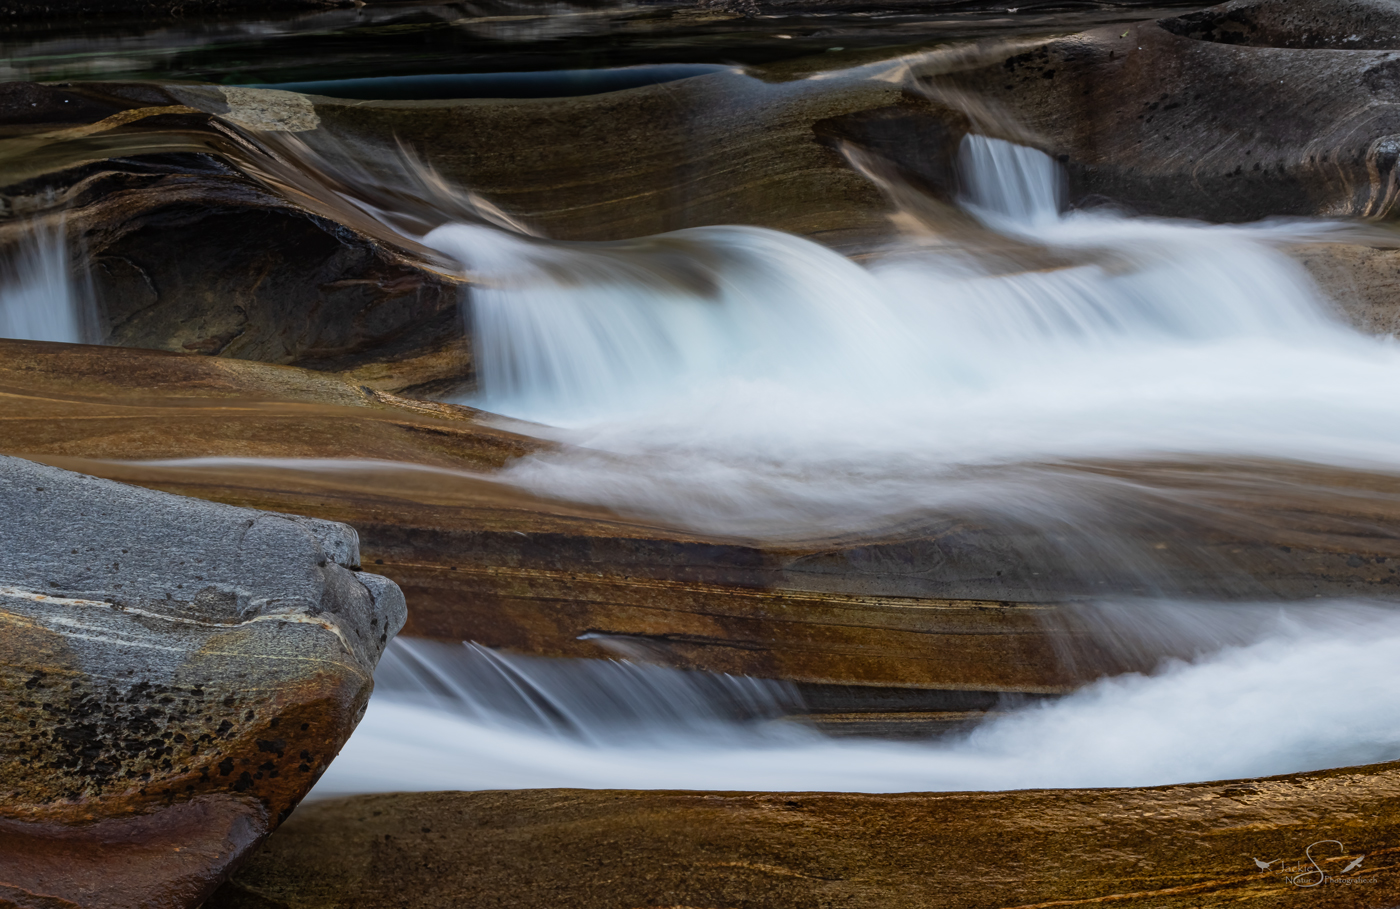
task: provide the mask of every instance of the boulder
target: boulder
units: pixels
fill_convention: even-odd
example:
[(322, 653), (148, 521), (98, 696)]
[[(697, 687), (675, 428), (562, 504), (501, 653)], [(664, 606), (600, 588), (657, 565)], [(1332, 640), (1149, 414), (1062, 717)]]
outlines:
[[(1095, 906), (1192, 907), (1236, 905), (1379, 908), (1400, 900), (1400, 872), (1390, 858), (1400, 841), (1400, 769), (1393, 763), (1267, 779), (1151, 788), (936, 794), (711, 793), (556, 790), (375, 795), (311, 804), (302, 809), (210, 900), (209, 909), (362, 909), (487, 905), (510, 909), (673, 906), (887, 909)], [(1330, 879), (1327, 886), (1302, 887), (1317, 880), (1304, 852), (1319, 840), (1337, 840), (1311, 852)], [(1353, 859), (1364, 856), (1364, 864), (1343, 872)]]
[(287, 818), (342, 746), (365, 710), (378, 657), (405, 620), (404, 597), (390, 580), (360, 571), (356, 531), (329, 521), (212, 504), (4, 457), (0, 468), (0, 707), (0, 904), (25, 907), (195, 907), (264, 836)]

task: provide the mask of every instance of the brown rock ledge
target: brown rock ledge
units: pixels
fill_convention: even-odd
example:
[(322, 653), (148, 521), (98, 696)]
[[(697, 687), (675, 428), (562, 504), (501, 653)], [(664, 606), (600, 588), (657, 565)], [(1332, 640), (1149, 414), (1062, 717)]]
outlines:
[[(504, 909), (589, 909), (593, 907), (739, 907), (786, 909), (1034, 909), (1102, 905), (1172, 909), (1230, 905), (1378, 909), (1400, 902), (1400, 768), (1384, 764), (1267, 779), (1136, 789), (873, 795), (828, 793), (701, 793), (555, 790), (374, 795), (306, 805), (208, 902), (209, 909), (362, 909), (490, 905)], [(1309, 845), (1329, 838), (1341, 841), (1312, 850), (1330, 882), (1308, 889), (1289, 882)], [(1363, 854), (1363, 864), (1344, 875), (1342, 869)], [(1274, 863), (1270, 872), (1257, 869), (1254, 858)]]
[[(555, 656), (600, 657), (620, 648), (663, 664), (889, 692), (889, 687), (990, 692), (1054, 693), (1099, 674), (1141, 664), (1096, 646), (1072, 604), (1085, 598), (1164, 593), (1229, 600), (1355, 596), (1393, 598), (1400, 583), (1400, 480), (1392, 475), (1269, 462), (1028, 464), (1018, 482), (1064, 484), (1066, 513), (1115, 541), (1112, 551), (1094, 551), (1092, 536), (1068, 539), (1065, 522), (1045, 527), (1004, 514), (958, 512), (922, 515), (881, 532), (810, 540), (766, 541), (705, 536), (594, 506), (538, 498), (498, 481), (494, 473), (513, 459), (553, 444), (489, 424), (475, 411), (367, 392), (337, 377), (287, 367), (144, 351), (0, 341), (0, 450), (128, 482), (218, 501), (346, 521), (359, 529), (366, 565), (400, 583), (413, 605), (406, 632)], [(228, 458), (375, 459), (380, 465), (306, 465), (270, 460), (139, 463), (151, 459)]]

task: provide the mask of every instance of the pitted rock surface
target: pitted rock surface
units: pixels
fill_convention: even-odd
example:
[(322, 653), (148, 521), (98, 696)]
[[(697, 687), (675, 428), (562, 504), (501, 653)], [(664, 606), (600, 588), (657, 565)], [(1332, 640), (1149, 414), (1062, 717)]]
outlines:
[[(407, 615), (401, 592), (383, 577), (358, 573), (358, 540), (352, 529), (334, 522), (253, 511), (145, 490), (12, 458), (0, 458), (0, 840), (0, 882), (23, 893), (85, 905), (197, 905), (235, 861), (287, 816), (337, 753), (365, 710), (378, 658)], [(101, 851), (77, 847), (93, 837), (109, 845)], [(163, 836), (172, 839), (168, 850), (151, 849)], [(209, 821), (191, 823), (192, 812)]]
[(1400, 48), (1400, 6), (1388, 0), (1232, 0), (1203, 10), (1161, 20), (1160, 25), (1174, 34), (1217, 43), (1280, 48), (1362, 50)]

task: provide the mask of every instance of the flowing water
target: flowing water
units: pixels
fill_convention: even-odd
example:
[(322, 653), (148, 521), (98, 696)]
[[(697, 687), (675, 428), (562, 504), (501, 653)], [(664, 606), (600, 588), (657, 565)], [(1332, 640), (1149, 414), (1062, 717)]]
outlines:
[[(1050, 257), (1049, 267), (1011, 269), (929, 230), (861, 266), (802, 239), (753, 228), (711, 227), (619, 244), (549, 243), (480, 224), (438, 227), (423, 242), (459, 260), (479, 282), (469, 303), (480, 366), (477, 407), (550, 425), (569, 446), (517, 462), (505, 477), (535, 493), (617, 507), (695, 529), (771, 537), (876, 526), (959, 498), (1001, 502), (1008, 510), (1070, 512), (1043, 489), (959, 479), (969, 467), (1080, 457), (1247, 456), (1365, 465), (1391, 471), (1400, 465), (1400, 355), (1391, 342), (1362, 337), (1339, 323), (1304, 271), (1280, 249), (1328, 233), (1328, 225), (1286, 223), (1218, 227), (1061, 210), (1060, 173), (1042, 153), (974, 136), (963, 145), (963, 205), (985, 229)], [(317, 793), (405, 788), (628, 787), (882, 791), (1138, 785), (1264, 775), (1400, 758), (1400, 612), (1385, 604), (1335, 602), (1246, 607), (1149, 601), (1097, 613), (1091, 626), (1111, 650), (1129, 639), (1154, 670), (1105, 678), (1058, 701), (1008, 705), (973, 729), (918, 742), (833, 739), (796, 720), (801, 697), (778, 683), (740, 689), (756, 683), (622, 664), (542, 664), (472, 649), (425, 652), (405, 641), (391, 650), (384, 689)], [(436, 689), (421, 678), (455, 673), (508, 675), (510, 698), (476, 699), (488, 684)], [(1079, 530), (1086, 547), (1113, 550), (1110, 529), (1090, 523)], [(666, 711), (653, 711), (654, 692), (666, 691)]]
[[(1400, 612), (1373, 604), (1325, 603), (1240, 616), (1249, 631), (1240, 636), (1230, 619), (1200, 622), (1187, 635), (1202, 652), (1192, 660), (1168, 659), (1156, 672), (1105, 678), (1061, 700), (1012, 709), (970, 731), (921, 742), (833, 739), (775, 715), (792, 708), (794, 695), (781, 685), (620, 664), (588, 665), (504, 658), (476, 649), (423, 653), (415, 642), (397, 642), (386, 657), (386, 672), (364, 720), (314, 792), (321, 797), (345, 792), (552, 787), (765, 790), (911, 791), (1126, 786), (1258, 776), (1400, 759)], [(1200, 620), (1199, 607), (1158, 603), (1153, 612)], [(497, 678), (461, 689), (434, 680), (455, 673), (464, 679)]]
[(557, 426), (570, 447), (516, 462), (506, 477), (537, 494), (610, 505), (704, 531), (771, 536), (871, 527), (961, 494), (953, 474), (966, 466), (1087, 457), (1258, 456), (1391, 468), (1400, 463), (1400, 397), (1382, 393), (1400, 378), (1400, 356), (1392, 342), (1364, 337), (1338, 323), (1304, 270), (1278, 247), (1327, 234), (1326, 224), (1208, 226), (1059, 210), (1057, 167), (1041, 152), (971, 136), (963, 148), (967, 208), (990, 230), (1053, 264), (1010, 271), (970, 250), (915, 237), (864, 267), (800, 238), (754, 228), (707, 227), (616, 245), (547, 243), (481, 225), (446, 225), (427, 234), (425, 243), (463, 261), (481, 283), (469, 301), (482, 389), (470, 402), (492, 412)]
[[(799, 237), (751, 227), (706, 227), (618, 243), (554, 243), (491, 221), (442, 224), (417, 240), (455, 261), (475, 283), (463, 307), (477, 343), (478, 389), (467, 402), (569, 444), (518, 460), (495, 478), (541, 496), (604, 506), (695, 531), (768, 540), (881, 529), (952, 502), (989, 501), (1010, 512), (1060, 514), (1069, 497), (975, 471), (1089, 458), (1279, 458), (1395, 472), (1400, 465), (1400, 351), (1345, 327), (1285, 248), (1345, 230), (1338, 225), (1290, 223), (1216, 226), (1135, 218), (1107, 211), (1064, 211), (1058, 167), (1039, 151), (971, 136), (962, 149), (963, 215), (940, 224), (919, 220), (902, 241), (859, 264)], [(1136, 785), (1269, 774), (1400, 758), (1400, 615), (1387, 603), (1331, 602), (1211, 607), (1162, 600), (1133, 606), (1100, 624), (1106, 642), (1166, 622), (1176, 638), (1146, 636), (1150, 672), (1105, 678), (1056, 702), (1011, 704), (973, 729), (915, 743), (833, 739), (804, 724), (801, 692), (778, 683), (683, 673), (624, 662), (552, 662), (402, 640), (391, 647), (368, 715), (316, 791), (322, 795), (347, 791), (555, 786), (880, 790)], [(82, 318), (59, 245), (41, 243), (0, 283), (0, 335), (76, 341)], [(1110, 528), (1080, 522), (1081, 550), (1118, 551)]]
[(77, 343), (85, 340), (92, 317), (83, 289), (84, 281), (73, 278), (66, 238), (60, 228), (36, 228), (26, 242), (5, 262), (0, 262), (0, 337), (56, 342)]

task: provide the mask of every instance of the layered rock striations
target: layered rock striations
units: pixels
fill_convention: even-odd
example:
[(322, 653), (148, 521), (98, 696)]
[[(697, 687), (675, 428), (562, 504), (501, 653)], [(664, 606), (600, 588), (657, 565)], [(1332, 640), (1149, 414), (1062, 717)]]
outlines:
[(211, 909), (361, 909), (487, 904), (512, 909), (664, 906), (889, 909), (996, 909), (1102, 905), (1178, 909), (1207, 906), (1390, 907), (1400, 896), (1400, 872), (1392, 858), (1400, 842), (1400, 802), (1395, 763), (1266, 779), (1150, 788), (969, 793), (706, 793), (561, 790), (375, 795), (307, 806), (209, 902)]
[[(1039, 147), (1062, 162), (1069, 175), (1071, 200), (1111, 201), (1142, 213), (1220, 221), (1246, 221), (1275, 216), (1389, 217), (1396, 201), (1396, 136), (1400, 134), (1400, 107), (1394, 92), (1400, 59), (1400, 18), (1391, 7), (1340, 0), (1329, 3), (1234, 3), (1190, 15), (1103, 28), (988, 54), (950, 65), (937, 57), (915, 68), (915, 78), (932, 97), (973, 114), (978, 130)], [(1226, 23), (1249, 17), (1259, 25), (1251, 31), (1210, 30), (1205, 22)], [(1352, 41), (1323, 42), (1322, 35), (1349, 36), (1347, 18), (1370, 22)], [(1298, 36), (1298, 42), (1269, 38), (1274, 31)]]
[(777, 541), (705, 535), (594, 506), (534, 496), (508, 482), (511, 462), (558, 446), (530, 435), (527, 423), (505, 429), (470, 408), (403, 400), (312, 371), (191, 355), (11, 341), (0, 343), (0, 397), (7, 418), (0, 450), (171, 492), (352, 523), (361, 533), (367, 565), (401, 584), (413, 604), (409, 633), (554, 656), (597, 657), (624, 652), (669, 665), (859, 688), (842, 694), (842, 703), (888, 701), (888, 690), (1061, 692), (1100, 673), (1151, 666), (1103, 651), (1077, 604), (1108, 591), (1241, 601), (1346, 596), (1394, 598), (1400, 549), (1389, 529), (1400, 525), (1400, 486), (1390, 474), (1264, 461), (1028, 464), (986, 473), (979, 480), (1057, 493), (1067, 521), (1046, 525), (985, 509), (948, 508), (866, 534)]
[[(563, 240), (620, 240), (706, 224), (746, 223), (795, 232), (851, 253), (865, 253), (891, 237), (890, 205), (919, 198), (936, 216), (935, 233), (964, 230), (951, 204), (959, 197), (958, 147), (967, 133), (987, 134), (1041, 148), (1067, 169), (1071, 205), (1113, 204), (1146, 214), (1233, 222), (1285, 215), (1388, 220), (1399, 192), (1395, 172), (1400, 113), (1393, 96), (1400, 28), (1385, 4), (1340, 0), (1323, 5), (1239, 0), (1206, 10), (1053, 38), (968, 42), (843, 68), (815, 59), (576, 97), (399, 101), (339, 99), (248, 88), (127, 83), (0, 85), (0, 199), (10, 217), (0, 220), (0, 254), (11, 254), (33, 218), (62, 225), (92, 259), (91, 279), (103, 311), (94, 337), (113, 343), (355, 372), (360, 382), (386, 390), (438, 393), (473, 379), (470, 328), (458, 309), (472, 282), (414, 238), (437, 223), (480, 215), (445, 186), (460, 186), (542, 236)], [(1305, 259), (1363, 330), (1389, 331), (1391, 252), (1363, 247), (1307, 249)]]
[(287, 817), (337, 753), (365, 710), (378, 657), (405, 620), (404, 597), (389, 579), (358, 571), (358, 540), (352, 528), (327, 521), (252, 511), (145, 490), (12, 458), (2, 458), (0, 472), (0, 701), (0, 900), (17, 906), (194, 907), (250, 849)]

